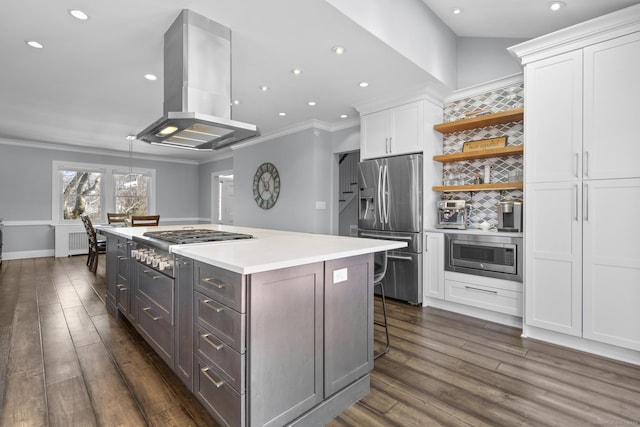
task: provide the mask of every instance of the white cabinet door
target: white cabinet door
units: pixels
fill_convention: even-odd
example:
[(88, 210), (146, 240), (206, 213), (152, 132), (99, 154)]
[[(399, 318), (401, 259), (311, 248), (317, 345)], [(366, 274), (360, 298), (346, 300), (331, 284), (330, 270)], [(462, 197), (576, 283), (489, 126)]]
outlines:
[(423, 100), (410, 103), (374, 113), (363, 115), (361, 119), (361, 159), (366, 159), (422, 152), (424, 136), (424, 115)]
[(640, 244), (640, 231), (635, 216), (640, 209), (640, 179), (617, 179), (609, 180), (587, 181), (584, 185), (583, 261), (584, 267), (583, 289), (584, 297), (583, 337), (640, 351)]
[[(425, 233), (424, 270), (424, 297), (429, 297), (433, 298), (444, 299), (444, 239), (444, 233), (435, 232)], [(426, 306), (428, 304), (422, 304)]]
[(388, 156), (388, 130), (389, 126), (388, 121), (389, 115), (387, 110), (361, 116), (361, 159), (366, 159)]
[(422, 125), (423, 117), (423, 103), (419, 101), (391, 109), (390, 112), (389, 154), (396, 155), (410, 153), (423, 152), (423, 144), (424, 126)]
[(580, 161), (582, 149), (582, 51), (568, 53), (529, 64), (525, 67), (525, 118), (524, 123), (526, 139), (525, 176), (527, 182), (575, 181), (579, 178)]
[(526, 194), (525, 213), (526, 230), (525, 235), (525, 317), (526, 324), (580, 337), (582, 333), (582, 244), (581, 189), (577, 183), (552, 183), (527, 184), (525, 190)]
[(639, 32), (584, 48), (584, 179), (631, 178), (640, 176), (640, 142), (637, 123), (639, 116), (640, 84), (638, 80), (638, 71), (640, 67), (640, 32)]

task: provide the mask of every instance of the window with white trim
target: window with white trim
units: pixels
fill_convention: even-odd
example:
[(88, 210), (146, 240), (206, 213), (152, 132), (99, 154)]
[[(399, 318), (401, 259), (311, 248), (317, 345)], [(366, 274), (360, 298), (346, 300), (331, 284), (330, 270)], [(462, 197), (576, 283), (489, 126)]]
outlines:
[(131, 215), (155, 214), (155, 170), (136, 168), (129, 171), (121, 166), (88, 164), (53, 161), (52, 220), (59, 223), (77, 222), (85, 212), (95, 223), (106, 222), (106, 212), (125, 213)]

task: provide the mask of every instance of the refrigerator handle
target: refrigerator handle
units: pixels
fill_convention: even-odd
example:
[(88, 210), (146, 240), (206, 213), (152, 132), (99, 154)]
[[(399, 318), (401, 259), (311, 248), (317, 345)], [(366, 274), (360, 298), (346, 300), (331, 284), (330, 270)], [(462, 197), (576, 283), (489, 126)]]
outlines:
[(378, 193), (378, 197), (377, 201), (378, 209), (378, 217), (381, 222), (383, 222), (382, 203), (383, 190), (382, 187), (382, 179), (383, 167), (381, 166), (378, 170), (378, 187), (377, 185)]
[(384, 219), (384, 223), (388, 223), (389, 219), (389, 215), (388, 208), (389, 210), (388, 197), (389, 193), (387, 188), (388, 184), (388, 165), (384, 164), (383, 186), (383, 205)]

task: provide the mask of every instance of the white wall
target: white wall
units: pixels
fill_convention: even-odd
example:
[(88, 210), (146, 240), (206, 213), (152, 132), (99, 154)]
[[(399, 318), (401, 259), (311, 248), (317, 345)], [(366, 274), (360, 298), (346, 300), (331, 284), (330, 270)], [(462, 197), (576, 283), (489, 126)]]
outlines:
[(327, 0), (327, 2), (378, 38), (452, 89), (456, 88), (457, 59), (455, 54), (456, 50), (456, 35), (420, 0), (377, 0), (373, 2), (369, 0)]
[(517, 44), (527, 39), (507, 38), (478, 38), (462, 37), (458, 39), (457, 47), (458, 57), (458, 71), (457, 88), (464, 88), (487, 82), (493, 80), (510, 75), (522, 72), (522, 68), (517, 60), (510, 55), (506, 48)]

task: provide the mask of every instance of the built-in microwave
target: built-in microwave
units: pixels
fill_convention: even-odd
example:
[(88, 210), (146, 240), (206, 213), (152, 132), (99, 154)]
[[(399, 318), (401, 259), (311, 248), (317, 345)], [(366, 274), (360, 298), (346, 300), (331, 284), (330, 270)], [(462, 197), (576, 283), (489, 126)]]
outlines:
[(522, 282), (523, 253), (522, 248), (522, 238), (513, 236), (496, 236), (486, 235), (445, 233), (445, 270)]

